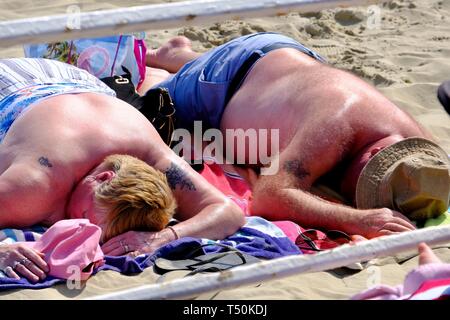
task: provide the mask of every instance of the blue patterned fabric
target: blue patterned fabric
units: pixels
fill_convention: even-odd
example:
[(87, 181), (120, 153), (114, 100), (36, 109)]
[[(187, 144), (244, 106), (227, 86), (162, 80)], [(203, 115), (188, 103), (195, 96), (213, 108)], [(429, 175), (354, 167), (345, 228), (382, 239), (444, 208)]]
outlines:
[(16, 59), (0, 59), (0, 142), (2, 141), (15, 119), (31, 105), (47, 98), (61, 94), (94, 92), (115, 96), (115, 92), (108, 87), (101, 81), (85, 71), (67, 64), (52, 60), (44, 59), (18, 58)]

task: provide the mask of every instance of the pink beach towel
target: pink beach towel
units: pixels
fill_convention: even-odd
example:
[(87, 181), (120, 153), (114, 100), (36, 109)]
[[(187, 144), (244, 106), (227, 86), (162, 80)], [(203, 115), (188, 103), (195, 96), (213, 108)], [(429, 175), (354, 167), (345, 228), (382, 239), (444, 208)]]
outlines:
[[(251, 199), (252, 193), (247, 183), (241, 176), (234, 172), (225, 172), (220, 165), (213, 162), (209, 162), (204, 164), (204, 168), (200, 173), (204, 178), (237, 204), (242, 209), (246, 216), (251, 216), (250, 209)], [(295, 241), (302, 229), (295, 223), (291, 221), (270, 221), (282, 230), (289, 239), (295, 243)]]

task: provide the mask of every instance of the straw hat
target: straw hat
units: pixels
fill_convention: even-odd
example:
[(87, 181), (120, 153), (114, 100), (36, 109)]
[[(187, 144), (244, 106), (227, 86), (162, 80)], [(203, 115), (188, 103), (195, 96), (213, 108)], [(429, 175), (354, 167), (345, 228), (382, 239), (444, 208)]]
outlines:
[(407, 138), (383, 149), (370, 159), (363, 169), (358, 180), (356, 190), (356, 204), (358, 209), (363, 209), (387, 207), (401, 212), (412, 219), (425, 219), (438, 216), (448, 209), (450, 194), (450, 163), (449, 158), (445, 151), (435, 143), (423, 138)]

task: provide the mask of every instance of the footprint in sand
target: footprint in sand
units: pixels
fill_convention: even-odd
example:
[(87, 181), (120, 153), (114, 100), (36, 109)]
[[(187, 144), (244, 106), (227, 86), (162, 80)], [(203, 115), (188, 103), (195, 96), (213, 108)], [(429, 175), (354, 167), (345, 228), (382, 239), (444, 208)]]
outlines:
[(336, 12), (334, 16), (336, 22), (344, 26), (348, 26), (357, 24), (365, 20), (366, 18), (365, 14), (366, 13), (361, 10), (355, 9), (344, 9)]

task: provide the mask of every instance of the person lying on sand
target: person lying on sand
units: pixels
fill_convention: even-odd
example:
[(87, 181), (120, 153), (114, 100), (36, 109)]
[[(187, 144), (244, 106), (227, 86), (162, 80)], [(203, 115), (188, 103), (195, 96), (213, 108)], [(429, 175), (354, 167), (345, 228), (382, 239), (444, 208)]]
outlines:
[[(177, 36), (161, 47), (148, 53), (147, 62), (149, 68), (148, 83), (142, 87), (144, 91), (156, 86), (168, 88), (176, 108), (176, 127), (193, 130), (195, 121), (201, 121), (203, 130), (211, 128), (220, 129), (224, 137), (229, 130), (242, 131), (230, 142), (224, 138), (223, 152), (226, 159), (237, 165), (239, 159), (244, 159), (245, 168), (241, 171), (253, 188), (252, 214), (272, 220), (291, 220), (304, 227), (313, 228), (336, 229), (370, 238), (415, 229), (410, 219), (419, 220), (440, 215), (448, 209), (450, 191), (449, 160), (445, 151), (435, 142), (431, 134), (409, 115), (391, 102), (372, 86), (354, 75), (327, 64), (321, 56), (292, 39), (276, 33), (258, 33), (239, 37), (203, 54), (192, 51), (189, 39)], [(241, 150), (233, 142), (245, 136), (247, 130), (279, 130), (279, 150), (266, 140), (246, 144)], [(312, 194), (312, 187), (319, 182), (330, 185), (347, 199), (348, 203), (342, 204), (331, 202)], [(272, 161), (264, 164), (260, 152), (261, 146), (269, 150)], [(251, 163), (251, 147), (259, 146), (256, 153), (257, 161)], [(268, 175), (268, 169), (272, 167), (277, 160), (279, 170)], [(160, 69), (152, 80), (152, 68)]]
[[(64, 218), (86, 218), (103, 228), (104, 243), (102, 247), (105, 254), (118, 255), (129, 253), (152, 252), (163, 245), (177, 238), (186, 236), (222, 239), (238, 230), (245, 222), (244, 215), (240, 208), (212, 186), (171, 150), (164, 143), (150, 122), (132, 106), (114, 97), (114, 92), (98, 79), (81, 69), (53, 60), (25, 58), (0, 60), (0, 228), (23, 228), (38, 224), (49, 226)], [(28, 271), (40, 277), (43, 265), (38, 253), (12, 245), (0, 247), (3, 255), (15, 255), (17, 261), (31, 261), (19, 271), (23, 275)], [(181, 222), (170, 228), (164, 228), (172, 214)], [(7, 260), (0, 259), (0, 268), (8, 267), (1, 263)]]

